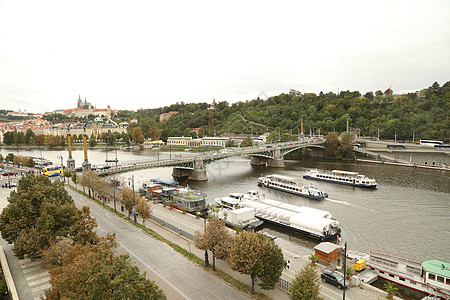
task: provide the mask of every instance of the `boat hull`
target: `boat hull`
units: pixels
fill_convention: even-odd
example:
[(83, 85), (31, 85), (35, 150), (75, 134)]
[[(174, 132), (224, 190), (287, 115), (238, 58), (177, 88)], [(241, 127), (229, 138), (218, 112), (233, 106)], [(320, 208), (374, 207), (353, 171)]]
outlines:
[(289, 225), (278, 222), (265, 218), (259, 216), (255, 216), (264, 222), (284, 229), (289, 231), (294, 232), (299, 234), (316, 240), (323, 241), (329, 241), (337, 238), (341, 231), (339, 227), (335, 234), (331, 235), (323, 236), (319, 235), (306, 231), (293, 227)]
[(358, 184), (350, 182), (344, 182), (336, 180), (333, 180), (321, 178), (316, 177), (305, 174), (304, 176), (303, 174), (303, 178), (308, 179), (324, 181), (329, 182), (341, 184), (353, 186), (366, 188), (373, 189), (377, 188), (377, 185)]

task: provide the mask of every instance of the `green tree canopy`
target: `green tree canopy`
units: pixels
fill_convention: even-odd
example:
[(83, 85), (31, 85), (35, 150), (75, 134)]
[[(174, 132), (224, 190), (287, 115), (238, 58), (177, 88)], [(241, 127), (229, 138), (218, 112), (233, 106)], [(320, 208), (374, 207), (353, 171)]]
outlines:
[(320, 281), (316, 271), (316, 267), (312, 264), (308, 264), (303, 267), (301, 271), (296, 273), (294, 278), (291, 284), (292, 284), (290, 291), (290, 299), (295, 300), (316, 300), (323, 299), (319, 296), (320, 292)]
[(354, 136), (350, 133), (344, 133), (341, 139), (340, 144), (336, 152), (336, 156), (338, 159), (347, 158), (351, 158), (353, 155), (353, 142)]
[(326, 141), (325, 152), (330, 156), (335, 156), (337, 150), (339, 146), (339, 138), (337, 134), (338, 133), (332, 132), (325, 136)]
[(113, 249), (117, 244), (113, 235), (109, 235), (100, 239), (98, 243), (94, 244), (87, 244), (75, 243), (72, 247), (62, 242), (56, 244), (47, 250), (45, 254), (46, 260), (51, 278), (52, 288), (46, 291), (45, 298), (49, 300), (70, 299), (143, 299), (158, 300), (166, 298), (163, 292), (154, 282), (147, 279), (145, 274), (140, 274), (138, 267), (132, 264), (128, 254), (122, 254), (118, 255), (114, 253)]
[(250, 275), (252, 280), (251, 293), (254, 294), (254, 288), (255, 280), (257, 277), (261, 279), (260, 287), (264, 289), (274, 289), (276, 284), (281, 276), (284, 265), (284, 258), (281, 248), (277, 247), (273, 242), (262, 234), (248, 231), (242, 231), (232, 242), (229, 252), (228, 260), (233, 270), (237, 271), (242, 274)]
[(214, 220), (208, 223), (206, 227), (206, 231), (203, 233), (199, 231), (195, 231), (195, 239), (194, 239), (196, 247), (202, 250), (207, 250), (212, 252), (213, 258), (213, 270), (215, 270), (215, 259), (226, 259), (228, 256), (228, 250), (231, 244), (232, 238), (228, 230), (223, 222), (220, 219), (216, 218)]
[(76, 219), (77, 211), (72, 199), (64, 188), (63, 182), (55, 181), (52, 183), (46, 176), (39, 176), (29, 175), (20, 179), (17, 191), (12, 191), (8, 199), (9, 205), (2, 212), (0, 216), (0, 230), (3, 238), (9, 243), (14, 243), (13, 251), (17, 257), (22, 258), (26, 255), (31, 259), (42, 257), (42, 251), (47, 248), (60, 237), (67, 236)]

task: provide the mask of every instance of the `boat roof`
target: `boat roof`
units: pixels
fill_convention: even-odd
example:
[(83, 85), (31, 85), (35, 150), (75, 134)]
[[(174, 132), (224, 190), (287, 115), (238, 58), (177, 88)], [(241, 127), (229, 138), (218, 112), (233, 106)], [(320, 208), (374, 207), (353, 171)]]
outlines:
[(151, 179), (151, 181), (160, 183), (168, 185), (177, 185), (180, 184), (176, 181), (164, 180), (165, 179), (155, 178), (153, 179)]
[(240, 200), (235, 198), (224, 196), (226, 197), (221, 197), (220, 200), (227, 203), (232, 204), (239, 204)]
[(343, 247), (338, 245), (337, 245), (333, 243), (327, 242), (321, 242), (321, 243), (315, 246), (314, 249), (320, 251), (324, 253), (329, 254), (337, 249), (339, 249)]
[(428, 272), (447, 278), (450, 278), (450, 263), (448, 262), (443, 261), (435, 259), (431, 260), (427, 260), (422, 263), (422, 267)]
[(347, 171), (337, 170), (332, 170), (332, 173), (335, 173), (349, 175), (357, 175), (360, 173)]
[(266, 176), (269, 178), (274, 178), (283, 180), (288, 181), (293, 181), (295, 180), (291, 177), (284, 176), (280, 175), (273, 174), (273, 175)]

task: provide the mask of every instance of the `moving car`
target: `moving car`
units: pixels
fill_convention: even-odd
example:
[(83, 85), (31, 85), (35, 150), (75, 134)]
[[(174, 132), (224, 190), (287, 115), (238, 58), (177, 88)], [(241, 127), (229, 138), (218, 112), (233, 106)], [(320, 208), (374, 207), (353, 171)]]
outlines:
[(346, 279), (345, 282), (343, 276), (338, 273), (334, 271), (326, 270), (324, 270), (321, 275), (321, 278), (324, 283), (329, 283), (335, 286), (339, 289), (341, 289), (345, 287), (346, 288), (349, 287), (349, 283)]

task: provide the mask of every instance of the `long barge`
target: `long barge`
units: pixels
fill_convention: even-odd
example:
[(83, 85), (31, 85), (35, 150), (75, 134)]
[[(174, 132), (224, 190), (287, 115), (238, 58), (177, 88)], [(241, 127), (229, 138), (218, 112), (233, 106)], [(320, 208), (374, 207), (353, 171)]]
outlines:
[(293, 178), (279, 175), (270, 175), (258, 178), (258, 185), (264, 187), (270, 188), (282, 191), (309, 198), (313, 199), (322, 200), (329, 196), (328, 194), (310, 185), (303, 185), (298, 182)]
[(320, 180), (330, 182), (343, 184), (355, 186), (360, 187), (372, 188), (376, 188), (378, 184), (375, 179), (369, 178), (364, 175), (360, 174), (356, 172), (352, 172), (339, 170), (331, 170), (333, 171), (315, 169), (311, 169), (303, 175), (304, 178), (309, 179)]
[(329, 212), (311, 208), (297, 206), (270, 199), (265, 199), (256, 195), (242, 194), (235, 193), (230, 195), (231, 198), (239, 198), (239, 207), (248, 207), (254, 209), (256, 217), (264, 222), (299, 234), (308, 237), (321, 241), (328, 241), (337, 238), (340, 234), (341, 230), (339, 226), (339, 222), (333, 218)]

